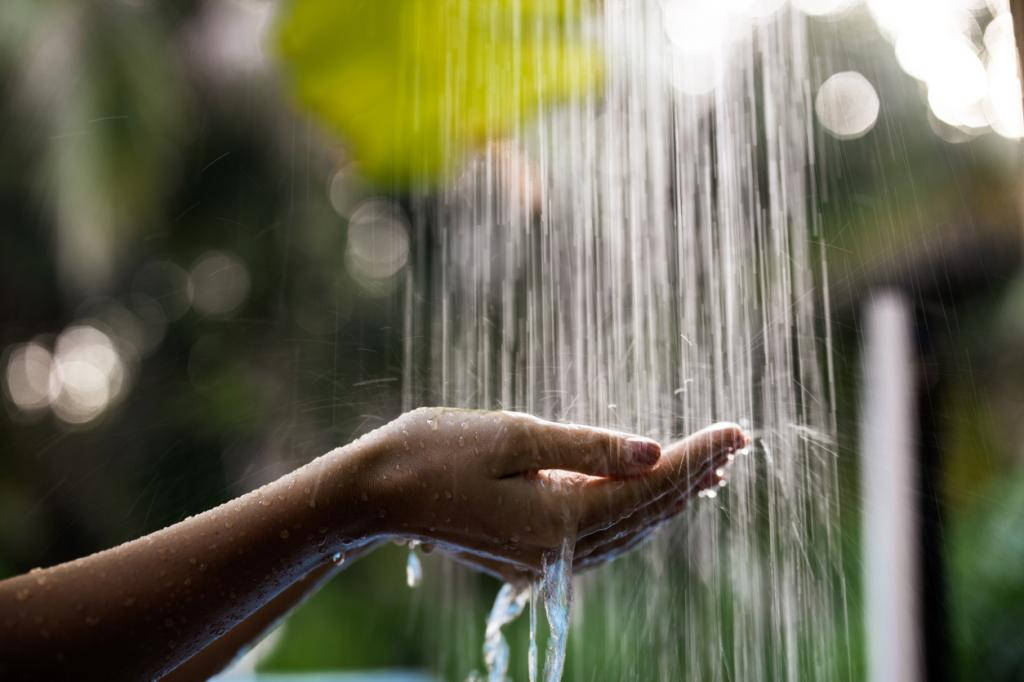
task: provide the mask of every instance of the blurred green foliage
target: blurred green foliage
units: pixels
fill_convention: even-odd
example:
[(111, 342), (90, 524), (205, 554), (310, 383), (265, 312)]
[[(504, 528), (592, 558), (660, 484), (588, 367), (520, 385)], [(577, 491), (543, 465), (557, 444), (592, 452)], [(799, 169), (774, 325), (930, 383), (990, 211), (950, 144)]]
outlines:
[(413, 181), (435, 184), (456, 169), (469, 147), (508, 133), (538, 113), (540, 106), (577, 94), (594, 85), (600, 73), (598, 53), (577, 37), (584, 0), (438, 0), (426, 3), (416, 0), (289, 0), (280, 27), (280, 51), (298, 99), (347, 142), (362, 172), (373, 180), (403, 185)]

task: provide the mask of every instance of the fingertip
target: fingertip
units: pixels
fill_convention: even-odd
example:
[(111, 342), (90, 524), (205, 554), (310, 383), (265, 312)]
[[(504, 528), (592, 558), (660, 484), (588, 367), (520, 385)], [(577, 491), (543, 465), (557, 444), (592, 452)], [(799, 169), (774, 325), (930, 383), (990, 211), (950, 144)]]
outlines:
[(627, 439), (626, 444), (629, 459), (631, 463), (640, 467), (650, 467), (656, 465), (661, 456), (661, 445), (656, 441), (641, 437), (634, 436)]
[(703, 429), (702, 432), (706, 432), (713, 436), (716, 443), (729, 448), (740, 449), (749, 445), (750, 439), (740, 426), (733, 422), (724, 421), (717, 422)]
[(714, 468), (726, 460), (729, 455), (749, 445), (750, 439), (739, 425), (731, 422), (718, 422), (702, 429), (675, 443), (670, 447), (668, 453), (675, 457), (679, 457), (690, 466)]

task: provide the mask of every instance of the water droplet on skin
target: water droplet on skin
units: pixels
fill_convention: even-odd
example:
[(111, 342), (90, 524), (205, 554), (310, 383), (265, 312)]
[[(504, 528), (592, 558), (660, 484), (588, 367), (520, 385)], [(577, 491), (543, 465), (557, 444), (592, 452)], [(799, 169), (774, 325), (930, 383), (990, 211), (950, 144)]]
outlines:
[(453, 498), (453, 494), (450, 490), (445, 490), (444, 493), (446, 499), (450, 500)]
[(344, 556), (342, 552), (335, 552), (331, 557), (331, 561), (336, 565), (341, 564), (344, 560)]
[(24, 601), (28, 599), (31, 595), (30, 590), (26, 589), (19, 589), (16, 593), (16, 599), (19, 601)]
[(720, 478), (724, 477), (726, 472), (724, 467), (715, 470), (715, 475)]
[(280, 531), (280, 537), (283, 541), (289, 538), (289, 532), (287, 529), (283, 529), (285, 530)]
[(426, 421), (432, 430), (437, 431), (439, 426), (437, 419), (427, 417)]
[(362, 498), (360, 499), (364, 502), (368, 501), (368, 497), (367, 493), (363, 492), (360, 497)]

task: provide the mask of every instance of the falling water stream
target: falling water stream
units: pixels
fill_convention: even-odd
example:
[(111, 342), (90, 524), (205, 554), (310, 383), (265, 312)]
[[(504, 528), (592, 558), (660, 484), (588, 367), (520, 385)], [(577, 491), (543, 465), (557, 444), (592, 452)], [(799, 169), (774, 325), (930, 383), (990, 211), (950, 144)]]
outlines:
[[(750, 455), (733, 463), (727, 490), (698, 500), (636, 553), (575, 579), (576, 598), (570, 602), (569, 563), (552, 562), (540, 588), (551, 632), (543, 680), (571, 679), (634, 680), (769, 680), (836, 679), (850, 676), (846, 589), (840, 563), (837, 473), (825, 264), (817, 233), (816, 163), (811, 126), (810, 66), (804, 16), (779, 2), (710, 2), (610, 0), (592, 5), (594, 18), (560, 28), (604, 53), (603, 87), (537, 116), (523, 116), (512, 132), (470, 158), (459, 178), (413, 206), (413, 250), (406, 282), (405, 407), (428, 404), (521, 410), (549, 418), (619, 428), (668, 442), (718, 420), (740, 421), (755, 438)], [(478, 640), (480, 623), (454, 608), (442, 630), (452, 634), (449, 649), (463, 673), (479, 664)], [(486, 635), (493, 679), (504, 679), (501, 625), (522, 607), (523, 593), (504, 587), (498, 597)], [(453, 600), (469, 590), (459, 571), (451, 567), (436, 577)], [(518, 85), (505, 73), (492, 84), (494, 106)], [(531, 636), (528, 671), (535, 678), (537, 640)], [(521, 60), (541, 58), (524, 46)], [(451, 102), (468, 95), (453, 87)]]

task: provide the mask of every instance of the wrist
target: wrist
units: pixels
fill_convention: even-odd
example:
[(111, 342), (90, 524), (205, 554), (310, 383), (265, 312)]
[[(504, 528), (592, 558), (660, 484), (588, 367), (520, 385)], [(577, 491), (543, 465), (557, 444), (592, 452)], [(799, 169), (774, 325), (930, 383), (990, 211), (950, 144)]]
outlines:
[(350, 549), (371, 544), (395, 534), (394, 501), (395, 471), (389, 471), (391, 455), (395, 452), (395, 439), (392, 431), (393, 421), (345, 446), (332, 451), (324, 456), (329, 474), (323, 478), (331, 491), (330, 516), (333, 520), (329, 525), (337, 529), (344, 545)]

